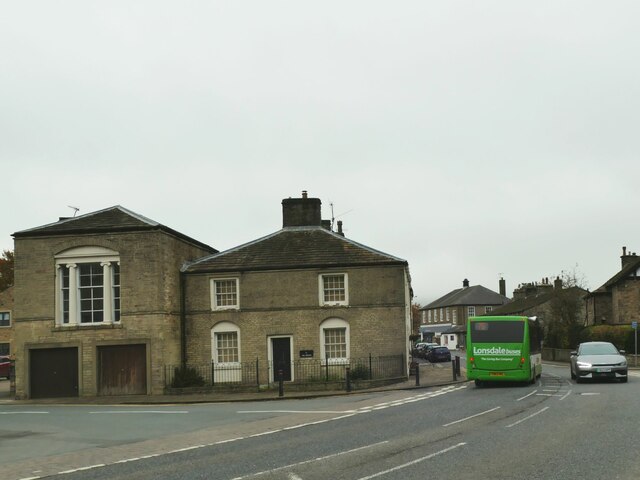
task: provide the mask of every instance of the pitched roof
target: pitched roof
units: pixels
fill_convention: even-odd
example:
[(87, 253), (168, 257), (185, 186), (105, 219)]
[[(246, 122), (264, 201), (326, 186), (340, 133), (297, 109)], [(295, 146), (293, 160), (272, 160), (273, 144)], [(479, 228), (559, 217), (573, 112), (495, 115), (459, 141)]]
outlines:
[[(521, 313), (535, 307), (546, 303), (556, 296), (557, 292), (555, 289), (542, 294), (523, 298), (519, 298), (492, 310), (491, 315), (505, 315)], [(582, 297), (589, 293), (585, 290), (578, 287), (570, 287), (562, 290), (563, 293), (568, 293)]]
[(22, 238), (58, 235), (79, 235), (97, 233), (142, 231), (153, 230), (160, 230), (187, 241), (212, 252), (217, 252), (217, 250), (205, 244), (150, 219), (118, 205), (76, 217), (65, 218), (53, 223), (13, 233), (13, 238)]
[(420, 309), (423, 310), (437, 308), (455, 306), (501, 305), (509, 301), (508, 298), (481, 285), (475, 285), (475, 286), (459, 288), (448, 293)]
[(183, 270), (190, 273), (205, 272), (219, 272), (311, 268), (317, 268), (386, 265), (407, 265), (407, 261), (387, 254), (353, 241), (322, 227), (313, 226), (286, 227), (276, 232), (256, 240), (225, 251), (208, 256), (188, 264)]

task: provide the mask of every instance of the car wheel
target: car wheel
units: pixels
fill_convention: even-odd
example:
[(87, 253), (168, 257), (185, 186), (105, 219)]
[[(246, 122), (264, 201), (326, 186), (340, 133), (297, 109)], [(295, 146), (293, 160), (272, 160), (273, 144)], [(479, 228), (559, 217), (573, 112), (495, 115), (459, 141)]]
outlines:
[(571, 379), (576, 379), (576, 376), (571, 368), (570, 369), (570, 373)]

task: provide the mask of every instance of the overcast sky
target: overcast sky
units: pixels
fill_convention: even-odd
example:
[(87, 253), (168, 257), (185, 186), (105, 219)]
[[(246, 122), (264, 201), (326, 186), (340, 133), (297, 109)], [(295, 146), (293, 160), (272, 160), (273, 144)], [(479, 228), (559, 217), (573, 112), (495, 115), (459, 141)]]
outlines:
[(12, 233), (52, 222), (79, 209), (78, 216), (118, 204), (223, 251), (281, 229), (281, 200), (305, 191), (323, 201), (323, 218), (331, 218), (331, 203), (349, 238), (409, 261), (416, 301), (423, 305), (462, 285), (463, 278), (497, 291), (500, 274), (506, 279), (509, 297), (515, 286), (575, 270), (593, 290), (619, 271), (622, 245), (640, 253), (639, 191), (640, 165), (640, 3), (636, 1), (381, 1), (99, 1), (4, 1), (0, 15), (0, 172), (3, 195), (0, 223), (0, 249), (13, 249)]

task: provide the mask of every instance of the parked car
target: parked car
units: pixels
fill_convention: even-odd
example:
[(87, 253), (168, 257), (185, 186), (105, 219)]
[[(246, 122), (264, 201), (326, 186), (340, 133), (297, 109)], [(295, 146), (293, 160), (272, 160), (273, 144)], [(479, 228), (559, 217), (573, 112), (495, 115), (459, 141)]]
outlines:
[(451, 354), (448, 348), (443, 346), (436, 346), (428, 351), (425, 358), (431, 362), (451, 361)]
[(412, 353), (414, 357), (425, 358), (429, 350), (439, 345), (435, 343), (425, 342), (418, 342), (414, 347)]
[(628, 376), (628, 368), (624, 350), (618, 350), (611, 342), (585, 342), (580, 344), (576, 351), (571, 352), (570, 363), (570, 374), (572, 379), (579, 383), (588, 378), (595, 379), (601, 378), (618, 379), (622, 382), (627, 382)]
[(8, 356), (0, 356), (0, 377), (4, 377), (8, 379), (10, 378), (10, 370), (11, 364), (10, 357)]

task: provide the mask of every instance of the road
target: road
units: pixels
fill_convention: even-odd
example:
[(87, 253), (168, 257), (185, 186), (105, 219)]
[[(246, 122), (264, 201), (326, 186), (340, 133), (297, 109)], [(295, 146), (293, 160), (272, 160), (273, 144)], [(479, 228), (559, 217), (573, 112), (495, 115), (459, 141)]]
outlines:
[(568, 367), (545, 365), (542, 379), (534, 386), (504, 385), (477, 389), (472, 383), (420, 390), (373, 393), (299, 401), (282, 401), (227, 404), (120, 407), (91, 406), (1, 407), (0, 479), (41, 478), (51, 474), (56, 480), (87, 479), (264, 479), (315, 480), (424, 479), (428, 473), (439, 479), (521, 479), (636, 479), (640, 474), (640, 460), (636, 457), (637, 412), (640, 407), (640, 375), (630, 377), (629, 383), (586, 383), (578, 385), (569, 379)]

